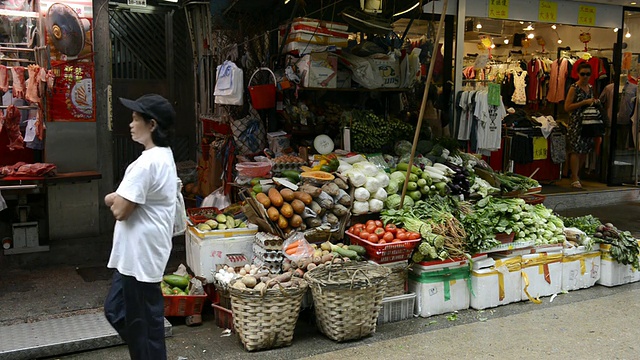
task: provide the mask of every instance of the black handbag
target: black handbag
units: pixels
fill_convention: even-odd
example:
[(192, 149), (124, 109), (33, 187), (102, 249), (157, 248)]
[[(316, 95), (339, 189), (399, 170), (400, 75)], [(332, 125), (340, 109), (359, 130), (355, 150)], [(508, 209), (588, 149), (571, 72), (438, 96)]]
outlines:
[(581, 137), (602, 137), (605, 133), (605, 128), (604, 117), (603, 113), (599, 107), (593, 106), (589, 106), (584, 108), (581, 115)]

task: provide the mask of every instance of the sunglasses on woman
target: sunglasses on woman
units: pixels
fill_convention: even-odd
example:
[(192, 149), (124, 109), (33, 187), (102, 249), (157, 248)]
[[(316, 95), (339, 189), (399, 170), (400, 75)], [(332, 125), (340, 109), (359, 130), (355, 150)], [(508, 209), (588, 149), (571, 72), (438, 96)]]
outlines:
[(591, 75), (590, 71), (589, 73), (584, 73), (582, 72), (578, 74), (581, 76), (589, 76)]

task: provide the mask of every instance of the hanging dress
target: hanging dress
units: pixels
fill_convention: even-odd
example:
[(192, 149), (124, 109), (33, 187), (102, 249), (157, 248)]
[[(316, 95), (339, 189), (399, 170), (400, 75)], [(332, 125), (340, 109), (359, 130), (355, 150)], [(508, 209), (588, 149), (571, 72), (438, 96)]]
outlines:
[[(587, 154), (594, 150), (594, 138), (588, 137), (583, 137), (581, 134), (582, 126), (581, 122), (584, 106), (575, 110), (571, 114), (571, 119), (568, 132), (569, 146), (572, 152), (580, 154)], [(575, 89), (574, 104), (593, 97), (593, 90), (591, 85), (589, 85), (589, 92), (584, 91), (577, 83), (572, 85)]]
[(514, 78), (515, 91), (514, 92), (511, 100), (517, 105), (527, 105), (526, 89), (526, 85), (525, 80), (527, 75), (527, 71), (522, 71), (520, 74), (516, 73), (513, 74)]

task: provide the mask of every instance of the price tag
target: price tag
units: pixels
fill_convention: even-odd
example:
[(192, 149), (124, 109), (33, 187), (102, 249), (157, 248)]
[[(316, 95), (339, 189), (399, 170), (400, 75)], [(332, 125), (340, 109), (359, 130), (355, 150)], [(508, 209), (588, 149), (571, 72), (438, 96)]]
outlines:
[(490, 18), (508, 19), (509, 15), (509, 0), (489, 0), (488, 9), (488, 14)]
[(558, 5), (557, 2), (549, 1), (541, 1), (539, 3), (539, 21), (548, 22), (557, 22), (557, 9)]
[(590, 6), (581, 5), (579, 7), (577, 24), (582, 25), (595, 26), (596, 22), (596, 7)]
[(548, 153), (548, 143), (546, 138), (542, 137), (534, 137), (533, 140), (533, 160), (543, 160), (547, 159)]

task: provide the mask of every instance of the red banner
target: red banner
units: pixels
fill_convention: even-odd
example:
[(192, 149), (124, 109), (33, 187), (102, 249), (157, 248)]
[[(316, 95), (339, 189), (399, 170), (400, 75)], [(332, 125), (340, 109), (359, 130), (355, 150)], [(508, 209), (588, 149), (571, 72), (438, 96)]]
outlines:
[(52, 67), (55, 77), (54, 85), (49, 93), (47, 105), (49, 113), (48, 118), (49, 121), (66, 121), (89, 122), (95, 121), (94, 63), (79, 60), (77, 61), (64, 61), (56, 62), (52, 61)]

